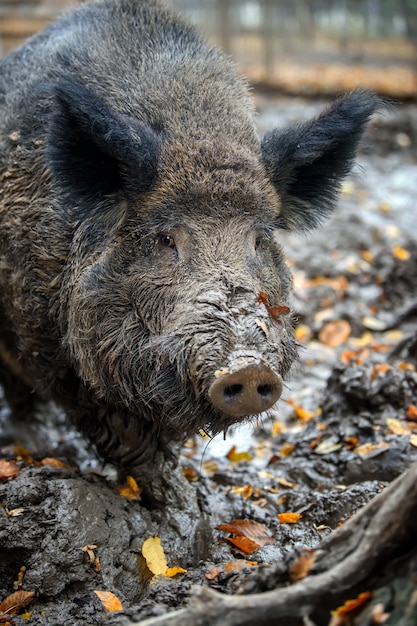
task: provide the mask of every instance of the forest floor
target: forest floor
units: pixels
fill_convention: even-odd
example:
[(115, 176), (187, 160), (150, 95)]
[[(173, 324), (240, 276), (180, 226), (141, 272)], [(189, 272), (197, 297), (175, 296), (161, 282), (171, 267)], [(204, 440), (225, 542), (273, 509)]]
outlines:
[[(0, 497), (0, 623), (44, 625), (163, 623), (164, 614), (187, 606), (195, 585), (238, 596), (294, 587), (311, 572), (319, 547), (324, 551), (345, 527), (351, 529), (359, 510), (381, 493), (417, 459), (417, 241), (415, 197), (417, 186), (417, 106), (409, 104), (376, 117), (354, 173), (344, 185), (339, 206), (331, 220), (308, 237), (286, 236), (282, 241), (294, 270), (295, 287), (294, 308), (299, 318), (297, 337), (302, 346), (299, 360), (276, 411), (258, 423), (235, 428), (225, 440), (197, 438), (183, 446), (178, 467), (154, 468), (166, 472), (168, 506), (159, 510), (142, 504), (133, 484), (130, 491), (117, 489), (115, 472), (101, 466), (90, 449), (54, 410), (45, 411), (36, 424), (43, 446), (43, 452), (7, 444), (11, 430), (6, 406), (1, 412)], [(385, 571), (362, 582), (359, 570), (355, 582), (325, 601), (322, 594), (281, 624), (332, 626), (417, 623), (415, 572), (415, 545), (391, 555)], [(325, 102), (256, 94), (260, 132), (317, 114)], [(398, 519), (408, 528), (408, 509), (398, 507)], [(185, 612), (177, 623), (214, 624), (215, 620), (187, 621)], [(249, 618), (231, 623), (278, 623)], [(341, 609), (347, 599), (357, 602)]]

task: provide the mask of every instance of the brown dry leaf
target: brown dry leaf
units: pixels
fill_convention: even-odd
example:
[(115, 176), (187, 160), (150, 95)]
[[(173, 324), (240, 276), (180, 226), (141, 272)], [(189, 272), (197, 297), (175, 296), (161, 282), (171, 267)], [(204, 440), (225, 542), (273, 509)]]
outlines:
[(307, 343), (312, 337), (313, 333), (310, 327), (304, 324), (300, 324), (296, 326), (294, 333), (297, 340), (303, 343)]
[(410, 425), (401, 423), (398, 419), (392, 418), (386, 418), (386, 424), (389, 430), (395, 435), (401, 436), (402, 435), (407, 435), (411, 434)]
[(17, 615), (21, 612), (23, 608), (29, 604), (33, 599), (36, 592), (30, 591), (19, 590), (6, 597), (0, 604), (0, 613), (3, 613)]
[(417, 448), (417, 434), (414, 434), (410, 435), (409, 443), (414, 447)]
[(202, 467), (204, 471), (207, 476), (212, 476), (217, 473), (218, 469), (218, 463), (213, 460), (207, 460), (209, 461), (205, 461), (202, 463)]
[(182, 470), (184, 475), (188, 482), (197, 482), (199, 479), (199, 475), (197, 471), (194, 468), (190, 467), (183, 467)]
[(288, 481), (286, 478), (282, 477), (276, 477), (276, 482), (277, 480), (278, 484), (284, 487), (290, 488), (294, 488), (298, 486), (298, 484), (293, 482)]
[(24, 514), (25, 509), (24, 507), (20, 507), (15, 509), (9, 509), (6, 507), (5, 506), (5, 511), (8, 516), (11, 517), (18, 517)]
[(0, 480), (7, 480), (15, 478), (20, 472), (20, 469), (16, 462), (13, 460), (0, 459)]
[(332, 616), (329, 626), (342, 626), (347, 623), (344, 618), (348, 616), (351, 617), (357, 610), (361, 608), (371, 600), (373, 596), (373, 592), (364, 592), (359, 594), (356, 598), (352, 600), (348, 600), (341, 606), (331, 612)]
[(264, 304), (270, 316), (274, 320), (278, 320), (279, 316), (288, 314), (290, 312), (290, 308), (288, 306), (282, 305), (270, 306), (268, 295), (265, 291), (261, 291), (259, 295), (258, 301), (262, 304)]
[(416, 368), (414, 364), (406, 362), (399, 362), (397, 365), (398, 369), (399, 369), (402, 371), (408, 370), (411, 371), (416, 371)]
[(286, 513), (278, 514), (278, 517), (280, 524), (293, 524), (300, 520), (302, 517), (302, 515), (297, 513), (288, 512)]
[(237, 536), (235, 537), (225, 538), (230, 543), (231, 543), (245, 554), (249, 554), (260, 547), (267, 545), (275, 544), (275, 538), (270, 536), (268, 530), (264, 525), (248, 519), (243, 520), (235, 520), (227, 524), (221, 524), (218, 528), (223, 531)]
[(120, 495), (129, 499), (136, 500), (140, 500), (140, 495), (143, 489), (139, 487), (135, 479), (131, 476), (127, 476), (125, 484), (121, 485), (117, 485), (116, 488)]
[(249, 452), (237, 452), (236, 447), (234, 444), (232, 447), (226, 455), (229, 460), (235, 463), (237, 463), (243, 461), (251, 461), (253, 457), (252, 456)]
[(108, 612), (122, 611), (123, 607), (120, 601), (117, 596), (113, 593), (108, 591), (94, 590), (94, 593), (97, 595), (101, 602), (105, 611)]
[(344, 441), (348, 450), (351, 450), (357, 447), (358, 447), (359, 441), (359, 439), (355, 436), (349, 436), (344, 439)]
[(95, 544), (87, 544), (89, 545), (85, 545), (82, 549), (83, 552), (87, 554), (89, 558), (90, 564), (92, 564), (95, 562), (96, 556), (94, 552), (95, 549), (97, 549), (97, 545)]
[(341, 319), (343, 320), (338, 320), (327, 323), (321, 330), (318, 335), (320, 342), (329, 347), (338, 347), (345, 343), (349, 337), (351, 333), (351, 327), (348, 321)]
[(311, 570), (315, 562), (317, 555), (317, 551), (309, 549), (305, 551), (303, 555), (294, 563), (291, 568), (290, 574), (292, 582), (298, 581), (306, 577)]

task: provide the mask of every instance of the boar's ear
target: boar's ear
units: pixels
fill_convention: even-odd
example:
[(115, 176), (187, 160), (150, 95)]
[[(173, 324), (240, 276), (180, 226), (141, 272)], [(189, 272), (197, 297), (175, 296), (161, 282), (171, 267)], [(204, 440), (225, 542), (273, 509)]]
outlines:
[(95, 206), (100, 199), (113, 193), (138, 194), (149, 190), (157, 177), (157, 166), (160, 148), (160, 137), (150, 126), (130, 116), (119, 114), (81, 84), (71, 80), (66, 80), (53, 87), (54, 105), (49, 128), (46, 154), (53, 181), (58, 190), (72, 206)]
[(262, 142), (262, 151), (265, 167), (282, 201), (281, 211), (276, 227), (290, 230), (307, 230), (316, 226), (334, 209), (343, 178), (351, 170), (358, 145), (371, 115), (383, 102), (372, 92), (357, 90), (339, 99), (316, 119), (281, 130), (273, 130), (265, 135)]

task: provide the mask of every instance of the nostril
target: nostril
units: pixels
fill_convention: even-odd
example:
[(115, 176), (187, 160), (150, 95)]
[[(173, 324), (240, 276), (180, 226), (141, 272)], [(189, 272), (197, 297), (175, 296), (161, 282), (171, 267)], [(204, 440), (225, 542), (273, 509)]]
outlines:
[(261, 384), (263, 385), (258, 385), (257, 390), (258, 394), (262, 397), (263, 400), (267, 400), (271, 395), (273, 390), (272, 385), (268, 384)]
[(224, 395), (225, 399), (230, 401), (236, 398), (236, 396), (240, 394), (241, 393), (243, 389), (243, 385), (241, 384), (234, 384), (228, 386), (224, 388)]

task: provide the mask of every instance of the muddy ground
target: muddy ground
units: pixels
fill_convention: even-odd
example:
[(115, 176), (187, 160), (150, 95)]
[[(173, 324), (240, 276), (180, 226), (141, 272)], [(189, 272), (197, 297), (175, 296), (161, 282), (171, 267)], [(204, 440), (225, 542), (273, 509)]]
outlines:
[[(330, 222), (309, 237), (288, 236), (282, 238), (295, 272), (294, 308), (299, 318), (300, 359), (275, 412), (263, 419), (230, 432), (225, 441), (199, 438), (184, 445), (177, 468), (167, 464), (155, 467), (167, 504), (159, 507), (119, 493), (115, 468), (105, 467), (53, 407), (47, 407), (34, 421), (11, 424), (5, 403), (0, 416), (1, 455), (14, 470), (0, 482), (0, 604), (0, 623), (44, 625), (131, 624), (186, 606), (192, 585), (204, 585), (228, 594), (261, 592), (290, 582), (288, 561), (305, 548), (314, 548), (417, 460), (417, 271), (417, 242), (415, 196), (417, 185), (417, 106), (405, 105), (377, 117), (353, 175), (344, 186), (339, 208)], [(338, 624), (417, 624), (416, 606), (410, 601), (415, 583), (415, 558), (409, 558), (372, 583), (373, 599)], [(271, 127), (306, 118), (317, 112), (325, 103), (257, 94), (260, 133)], [(145, 540), (156, 535), (161, 539), (168, 566), (178, 565), (188, 571), (155, 580), (141, 549)], [(242, 541), (225, 526), (235, 520), (256, 521), (255, 545)], [(290, 623), (325, 625), (331, 623), (330, 607), (316, 606), (304, 620)], [(125, 610), (121, 615), (107, 610), (121, 605), (105, 606), (95, 591), (112, 591)], [(34, 592), (34, 597), (23, 595), (7, 603), (7, 598), (15, 591)]]

